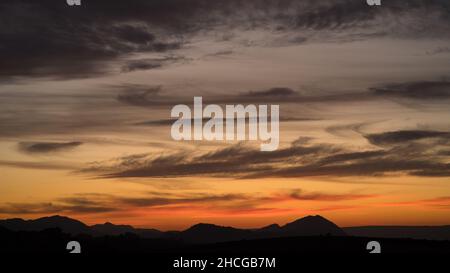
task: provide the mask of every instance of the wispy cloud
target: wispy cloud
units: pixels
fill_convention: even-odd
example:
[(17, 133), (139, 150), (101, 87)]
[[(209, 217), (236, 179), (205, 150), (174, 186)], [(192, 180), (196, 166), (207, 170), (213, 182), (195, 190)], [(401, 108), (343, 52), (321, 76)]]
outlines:
[(322, 192), (305, 192), (299, 189), (294, 190), (257, 195), (231, 193), (219, 194), (196, 192), (190, 193), (149, 192), (133, 197), (126, 197), (114, 195), (100, 194), (75, 194), (71, 196), (57, 199), (47, 203), (43, 202), (39, 203), (7, 203), (0, 206), (0, 213), (5, 214), (30, 214), (63, 213), (91, 214), (102, 213), (111, 213), (123, 211), (131, 211), (135, 209), (144, 208), (148, 211), (158, 211), (166, 209), (188, 209), (192, 208), (213, 210), (232, 213), (233, 212), (245, 213), (261, 211), (276, 211), (273, 205), (279, 202), (293, 201), (296, 202), (308, 201), (323, 202), (327, 203), (372, 198), (377, 197), (377, 195), (369, 194), (358, 194), (352, 193), (334, 194)]
[(399, 131), (365, 135), (367, 140), (383, 148), (364, 151), (351, 151), (346, 148), (335, 145), (325, 144), (313, 144), (295, 143), (289, 147), (280, 149), (269, 153), (264, 153), (243, 144), (236, 145), (199, 155), (194, 155), (187, 153), (177, 153), (169, 155), (142, 155), (138, 158), (133, 158), (133, 164), (129, 164), (129, 157), (99, 164), (92, 168), (83, 170), (89, 172), (97, 172), (101, 178), (128, 177), (167, 177), (190, 176), (215, 176), (243, 178), (290, 177), (341, 176), (371, 176), (396, 173), (420, 176), (449, 176), (450, 164), (446, 163), (438, 147), (449, 147), (449, 134), (445, 132), (421, 131)]
[(122, 67), (122, 72), (131, 72), (145, 70), (149, 70), (162, 68), (166, 66), (178, 63), (185, 63), (188, 61), (186, 58), (178, 56), (169, 56), (161, 58), (143, 59), (131, 60), (126, 62)]
[(401, 97), (413, 99), (450, 99), (450, 81), (420, 81), (418, 82), (411, 82), (396, 84), (389, 84), (384, 86), (371, 88), (371, 90), (375, 95), (380, 96)]
[(426, 199), (416, 200), (410, 201), (394, 202), (384, 203), (380, 205), (384, 206), (416, 206), (429, 207), (437, 209), (450, 209), (450, 196), (443, 196), (434, 198)]
[(59, 152), (71, 150), (83, 144), (82, 142), (19, 142), (18, 145), (20, 150), (27, 153), (36, 154)]
[(58, 162), (59, 163), (53, 162), (44, 162), (22, 161), (16, 161), (0, 160), (0, 166), (4, 166), (18, 168), (30, 169), (51, 170), (68, 170), (73, 171), (77, 170), (78, 167), (77, 167), (72, 164), (66, 163), (66, 164)]

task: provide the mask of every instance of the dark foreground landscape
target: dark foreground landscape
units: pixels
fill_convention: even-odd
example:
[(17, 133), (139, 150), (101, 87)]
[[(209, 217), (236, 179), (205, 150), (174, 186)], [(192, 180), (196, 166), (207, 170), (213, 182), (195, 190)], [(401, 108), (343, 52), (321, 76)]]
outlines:
[[(450, 254), (449, 226), (435, 227), (364, 227), (341, 228), (321, 216), (308, 216), (282, 226), (275, 224), (257, 229), (239, 229), (208, 224), (197, 224), (184, 231), (163, 232), (153, 229), (136, 229), (130, 226), (107, 223), (100, 225), (88, 226), (81, 222), (70, 218), (59, 216), (52, 216), (32, 220), (14, 219), (0, 220), (0, 254), (25, 256), (29, 255), (50, 258), (57, 257), (69, 257), (74, 249), (68, 246), (68, 242), (77, 241), (80, 246), (80, 252), (83, 257), (96, 257), (95, 261), (103, 260), (110, 264), (122, 260), (125, 256), (134, 259), (134, 264), (141, 262), (158, 272), (232, 272), (253, 270), (255, 272), (285, 272), (301, 263), (314, 263), (321, 260), (325, 257), (334, 258), (352, 263), (355, 257), (359, 259), (381, 257), (388, 257), (392, 258), (418, 256), (444, 257)], [(380, 254), (371, 254), (367, 244), (373, 240), (380, 244)], [(405, 238), (386, 238), (394, 236)], [(121, 257), (116, 259), (109, 257)]]
[(272, 254), (303, 253), (307, 254), (316, 253), (332, 253), (341, 254), (345, 253), (366, 254), (370, 252), (366, 247), (368, 242), (375, 241), (380, 243), (382, 252), (387, 254), (416, 253), (430, 254), (435, 253), (450, 254), (450, 226), (432, 227), (361, 227), (341, 228), (330, 221), (320, 216), (308, 216), (282, 226), (275, 224), (256, 229), (240, 229), (209, 224), (197, 224), (184, 231), (174, 231), (164, 232), (153, 229), (139, 229), (124, 225), (105, 224), (89, 226), (77, 220), (60, 216), (52, 216), (32, 220), (14, 219), (0, 220), (0, 252), (7, 253), (33, 252), (40, 253), (68, 253), (66, 246), (69, 241), (76, 241), (80, 243), (83, 254), (120, 253), (215, 254)]

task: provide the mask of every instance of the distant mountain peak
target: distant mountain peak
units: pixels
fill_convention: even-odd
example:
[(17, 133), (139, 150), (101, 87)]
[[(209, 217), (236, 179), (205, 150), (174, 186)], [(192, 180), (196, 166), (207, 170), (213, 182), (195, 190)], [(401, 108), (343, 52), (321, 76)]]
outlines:
[(229, 229), (235, 229), (231, 227), (229, 227), (221, 226), (213, 224), (205, 223), (199, 223), (192, 226), (186, 230), (184, 231), (186, 232), (191, 231), (212, 230)]
[(270, 224), (272, 225), (268, 225), (261, 228), (255, 230), (262, 232), (276, 232), (280, 230), (281, 226), (277, 224)]
[(266, 226), (260, 229), (267, 229), (276, 228), (280, 228), (280, 225), (278, 224), (273, 224)]
[(319, 215), (310, 215), (305, 217), (298, 219), (281, 227), (283, 231), (290, 235), (306, 236), (313, 235), (327, 235), (344, 236), (347, 234), (335, 224), (327, 219)]
[(51, 215), (53, 216), (48, 216), (35, 219), (30, 221), (64, 221), (73, 222), (82, 223), (83, 225), (85, 224), (80, 221), (69, 217), (58, 215)]

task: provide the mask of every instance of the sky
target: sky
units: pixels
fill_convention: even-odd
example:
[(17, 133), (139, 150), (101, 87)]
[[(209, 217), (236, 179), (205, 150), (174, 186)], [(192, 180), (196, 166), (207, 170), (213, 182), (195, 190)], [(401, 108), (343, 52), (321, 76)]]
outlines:
[[(22, 1), (2, 0), (0, 8), (0, 218), (33, 218), (57, 214), (72, 217), (90, 224), (108, 222), (166, 230), (183, 229), (200, 222), (239, 227), (259, 227), (275, 223), (283, 224), (304, 216), (320, 214), (341, 226), (377, 225), (450, 225), (450, 3), (444, 0), (382, 1), (382, 6), (369, 6), (361, 0), (314, 1), (310, 0), (184, 0), (82, 1), (82, 6), (69, 6), (62, 0)], [(202, 96), (204, 104), (257, 104), (280, 105), (280, 145), (277, 151), (261, 152), (256, 141), (176, 141), (171, 138), (171, 108), (178, 104), (193, 106), (193, 96)]]

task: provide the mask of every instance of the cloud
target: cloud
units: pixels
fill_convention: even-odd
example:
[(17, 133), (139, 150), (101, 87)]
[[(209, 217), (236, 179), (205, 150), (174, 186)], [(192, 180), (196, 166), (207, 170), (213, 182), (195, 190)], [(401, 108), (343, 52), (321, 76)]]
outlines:
[(221, 50), (213, 53), (207, 54), (203, 57), (219, 57), (231, 55), (234, 53), (233, 50)]
[(67, 164), (51, 162), (40, 162), (20, 161), (16, 161), (0, 160), (0, 166), (4, 166), (17, 168), (32, 169), (39, 169), (46, 170), (44, 169), (53, 170), (75, 170), (78, 168), (72, 164)]
[(184, 62), (188, 61), (187, 60), (186, 58), (182, 57), (168, 56), (170, 57), (159, 58), (131, 60), (126, 62), (126, 64), (122, 66), (122, 72), (131, 72), (143, 70), (159, 69), (167, 65)]
[(312, 164), (304, 166), (299, 166), (291, 167), (249, 175), (247, 178), (280, 177), (288, 178), (301, 177), (315, 177), (319, 176), (340, 177), (363, 176), (379, 176), (390, 173), (390, 174), (401, 173), (417, 176), (426, 176), (431, 173), (435, 174), (429, 176), (447, 176), (450, 165), (421, 160), (397, 160), (393, 158), (379, 158), (379, 159), (361, 162), (359, 161), (347, 164), (327, 165), (320, 165)]
[[(207, 96), (203, 96), (203, 104), (216, 104), (220, 105), (229, 104), (256, 104), (305, 103), (342, 102), (357, 101), (370, 99), (374, 97), (369, 93), (342, 93), (334, 95), (327, 95), (305, 96), (290, 88), (286, 87), (273, 87), (268, 89), (244, 92), (233, 95), (223, 94), (216, 94)], [(171, 96), (163, 93), (163, 86), (147, 86), (143, 85), (123, 84), (125, 85), (111, 86), (121, 92), (117, 98), (120, 102), (131, 105), (143, 107), (169, 106), (171, 107), (178, 104), (193, 105), (193, 97)]]
[[(177, 119), (161, 119), (159, 120), (153, 120), (140, 122), (133, 124), (135, 125), (148, 126), (169, 126), (173, 124)], [(285, 117), (279, 117), (279, 121), (282, 122), (293, 122), (312, 121), (316, 121), (321, 119), (315, 118), (305, 118)], [(239, 120), (241, 120), (247, 122), (253, 122), (247, 117), (244, 119), (234, 117), (235, 123)], [(213, 118), (217, 124), (223, 123), (226, 119), (219, 119)], [(203, 118), (201, 122), (205, 123), (211, 120), (211, 118)], [(183, 119), (184, 121), (189, 120), (193, 125), (196, 120), (192, 118), (190, 119)], [(269, 115), (267, 118), (269, 121), (271, 118)]]
[[(327, 103), (338, 103), (356, 101), (373, 101), (377, 99), (396, 98), (423, 99), (445, 99), (450, 98), (450, 82), (444, 81), (422, 81), (420, 82), (409, 82), (393, 84), (385, 84), (380, 87), (370, 87), (368, 92), (340, 92), (336, 94), (304, 95), (299, 92), (288, 87), (273, 87), (268, 89), (243, 92), (234, 95), (222, 94), (211, 95), (203, 97), (204, 104), (265, 104), (284, 103), (288, 104)], [(116, 86), (123, 94), (118, 97), (119, 101), (125, 103), (138, 106), (150, 107), (159, 106), (172, 106), (178, 104), (192, 105), (192, 98), (170, 96), (162, 93), (162, 87), (157, 87), (157, 92), (154, 92), (155, 86), (133, 85), (126, 84), (122, 86)], [(366, 125), (364, 122), (358, 125), (354, 125), (354, 130)], [(126, 99), (127, 94), (133, 96), (131, 101)], [(333, 129), (329, 128), (330, 132)]]
[(19, 142), (18, 145), (20, 150), (27, 153), (34, 154), (50, 153), (55, 152), (59, 152), (71, 150), (83, 144), (82, 142)]
[[(2, 61), (0, 68), (0, 76), (3, 80), (25, 77), (49, 77), (63, 79), (101, 76), (113, 72), (115, 66), (121, 67), (121, 61), (134, 53), (165, 52), (174, 51), (189, 43), (192, 37), (205, 36), (207, 32), (243, 33), (247, 30), (261, 30), (272, 33), (277, 32), (288, 34), (301, 32), (311, 36), (292, 39), (291, 43), (302, 43), (306, 40), (311, 41), (349, 41), (361, 39), (368, 39), (382, 31), (387, 35), (398, 37), (448, 37), (449, 9), (449, 2), (438, 0), (415, 0), (408, 4), (398, 0), (392, 0), (383, 4), (383, 8), (375, 9), (358, 0), (319, 1), (277, 0), (272, 1), (256, 0), (240, 0), (218, 1), (197, 0), (185, 1), (176, 0), (154, 1), (135, 0), (131, 6), (119, 0), (107, 1), (91, 0), (76, 9), (68, 7), (65, 1), (42, 0), (38, 2), (29, 0), (19, 1), (5, 0), (1, 2), (0, 15), (0, 26)], [(147, 64), (146, 69), (154, 66)], [(270, 40), (263, 44), (272, 44)]]
[(258, 91), (251, 91), (246, 94), (242, 95), (245, 97), (250, 97), (254, 98), (263, 97), (285, 97), (296, 96), (297, 92), (289, 88), (281, 87), (275, 87), (277, 88), (272, 88), (268, 90)]
[(450, 142), (450, 132), (433, 131), (411, 130), (407, 130), (403, 131), (384, 132), (384, 133), (365, 135), (369, 142), (375, 145), (384, 146), (382, 145), (402, 144), (413, 141), (427, 139), (441, 139), (446, 140)]
[(111, 212), (118, 211), (119, 209), (113, 206), (105, 206), (91, 201), (80, 204), (76, 202), (72, 203), (70, 200), (66, 202), (34, 203), (7, 203), (0, 207), (0, 213), (5, 214), (42, 214), (65, 213), (88, 214)]
[[(116, 86), (121, 89), (121, 93), (118, 97), (118, 101), (128, 104), (139, 106), (160, 106), (182, 104), (193, 104), (192, 98), (183, 98), (167, 96), (162, 94), (162, 86), (155, 87), (151, 86), (133, 85)], [(276, 87), (267, 90), (255, 91), (250, 91), (245, 93), (234, 95), (214, 95), (210, 97), (204, 97), (205, 103), (211, 104), (215, 104), (261, 102), (270, 102), (274, 103), (279, 102), (286, 102), (301, 98), (297, 93), (291, 89), (283, 87)]]
[(397, 202), (385, 203), (382, 205), (391, 206), (418, 206), (429, 207), (437, 209), (450, 209), (450, 196), (440, 196), (442, 197), (437, 197), (435, 198), (418, 200), (410, 201)]
[(353, 200), (361, 199), (370, 198), (376, 197), (376, 195), (364, 194), (354, 194), (350, 193), (346, 194), (331, 194), (323, 193), (319, 192), (305, 193), (301, 190), (298, 189), (291, 192), (289, 196), (290, 198), (295, 200), (314, 201), (329, 201), (331, 202)]
[[(121, 56), (136, 52), (164, 52), (181, 47), (178, 41), (168, 41), (166, 38), (152, 32), (147, 23), (135, 23), (144, 20), (144, 14), (140, 13), (135, 9), (145, 7), (141, 0), (137, 6), (123, 6), (117, 1), (110, 1), (108, 5), (118, 7), (118, 11), (110, 8), (105, 9), (102, 2), (93, 0), (77, 11), (69, 8), (65, 2), (45, 1), (36, 2), (32, 1), (2, 1), (0, 12), (1, 23), (0, 32), (4, 39), (1, 48), (4, 58), (0, 67), (0, 76), (6, 77), (29, 76), (64, 78), (93, 77), (110, 73), (109, 66)], [(150, 11), (149, 18), (153, 17)]]
[(115, 87), (121, 91), (117, 97), (117, 101), (127, 104), (137, 106), (148, 106), (162, 104), (164, 105), (168, 103), (160, 100), (161, 96), (160, 95), (162, 88), (161, 86), (149, 86), (134, 84), (127, 84)]
[(207, 204), (217, 202), (229, 202), (247, 200), (247, 196), (240, 194), (224, 194), (220, 195), (208, 194), (200, 194), (180, 195), (176, 196), (167, 194), (166, 193), (167, 197), (161, 197), (161, 193), (157, 196), (154, 196), (138, 198), (118, 198), (117, 202), (118, 201), (123, 204), (141, 207), (149, 207), (169, 205), (180, 204), (189, 204), (202, 203)]
[(388, 155), (388, 152), (381, 150), (377, 150), (373, 151), (355, 152), (346, 153), (342, 153), (334, 155), (331, 155), (320, 160), (318, 164), (320, 164), (324, 165), (338, 163), (343, 162), (347, 162), (359, 160), (367, 160), (373, 158), (379, 158)]
[(450, 47), (440, 47), (433, 50), (429, 51), (426, 52), (426, 55), (431, 55), (446, 54), (450, 53)]
[(284, 178), (325, 176), (336, 177), (365, 176), (376, 176), (390, 174), (438, 177), (445, 177), (449, 175), (450, 165), (444, 160), (448, 157), (440, 151), (449, 146), (449, 134), (445, 132), (421, 131), (397, 131), (365, 135), (368, 141), (378, 146), (377, 150), (353, 151), (339, 145), (325, 144), (314, 144), (308, 141), (294, 141), (290, 147), (285, 147), (269, 153), (264, 153), (253, 147), (242, 143), (202, 154), (185, 152), (166, 155), (141, 155), (130, 164), (128, 159), (121, 158), (108, 162), (100, 162), (96, 168), (87, 168), (82, 172), (97, 172), (101, 178), (136, 177), (167, 177), (200, 176), (246, 178), (286, 177)]
[(145, 208), (148, 212), (168, 209), (181, 210), (196, 208), (232, 213), (245, 213), (263, 211), (269, 210), (274, 211), (279, 209), (265, 207), (278, 202), (293, 201), (299, 202), (306, 201), (329, 202), (336, 202), (376, 197), (376, 195), (366, 194), (345, 193), (341, 194), (333, 194), (322, 192), (316, 192), (308, 193), (298, 189), (282, 192), (275, 192), (267, 194), (253, 195), (238, 193), (226, 193), (220, 194), (196, 192), (184, 193), (158, 192), (147, 192), (138, 196), (131, 197), (103, 194), (83, 193), (57, 199), (50, 202), (26, 203), (5, 203), (0, 206), (0, 213), (5, 214), (40, 214), (63, 213), (89, 214), (106, 213), (119, 213), (123, 211), (129, 212), (135, 209)]
[(374, 87), (370, 89), (375, 95), (380, 96), (397, 97), (401, 97), (413, 99), (450, 99), (450, 82), (446, 81), (420, 81), (418, 82), (412, 82), (396, 84), (391, 84), (380, 87)]

